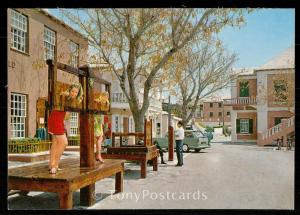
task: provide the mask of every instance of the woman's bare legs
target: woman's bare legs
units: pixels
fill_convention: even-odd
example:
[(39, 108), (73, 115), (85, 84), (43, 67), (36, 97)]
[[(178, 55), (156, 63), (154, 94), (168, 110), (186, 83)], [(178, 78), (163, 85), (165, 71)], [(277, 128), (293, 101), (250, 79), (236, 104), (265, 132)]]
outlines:
[(61, 156), (63, 153), (68, 143), (66, 135), (65, 134), (63, 135), (59, 135), (58, 138), (59, 140), (58, 141), (59, 145), (58, 143), (59, 146), (58, 147), (57, 162), (57, 168), (61, 157)]
[(98, 138), (97, 136), (96, 151), (96, 160), (101, 162), (103, 163), (104, 161), (102, 157), (101, 156), (101, 145), (103, 140), (103, 136), (99, 136)]
[(63, 153), (68, 142), (67, 141), (66, 135), (65, 134), (63, 135), (53, 135), (53, 141), (50, 152), (50, 173), (55, 174), (58, 168), (59, 161)]
[(52, 135), (52, 144), (50, 150), (50, 156), (49, 167), (50, 171), (52, 167), (55, 167), (55, 157), (57, 145), (57, 140), (56, 135)]

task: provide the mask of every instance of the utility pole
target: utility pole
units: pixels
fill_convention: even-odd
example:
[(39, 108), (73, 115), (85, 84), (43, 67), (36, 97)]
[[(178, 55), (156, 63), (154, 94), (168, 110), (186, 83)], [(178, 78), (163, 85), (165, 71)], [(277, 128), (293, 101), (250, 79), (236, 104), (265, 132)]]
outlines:
[(222, 131), (223, 135), (225, 135), (224, 128), (224, 102), (222, 102), (223, 114), (222, 118), (223, 116), (223, 126)]

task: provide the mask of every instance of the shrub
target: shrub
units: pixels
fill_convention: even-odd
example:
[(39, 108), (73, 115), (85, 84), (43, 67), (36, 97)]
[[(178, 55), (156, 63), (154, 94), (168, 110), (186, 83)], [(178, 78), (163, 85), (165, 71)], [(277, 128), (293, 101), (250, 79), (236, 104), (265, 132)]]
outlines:
[(214, 132), (214, 128), (209, 126), (206, 126), (205, 131), (206, 132)]
[(36, 143), (41, 142), (41, 139), (39, 138), (24, 138), (20, 139), (9, 139), (8, 142), (10, 144), (20, 144), (25, 143), (23, 144), (28, 143)]

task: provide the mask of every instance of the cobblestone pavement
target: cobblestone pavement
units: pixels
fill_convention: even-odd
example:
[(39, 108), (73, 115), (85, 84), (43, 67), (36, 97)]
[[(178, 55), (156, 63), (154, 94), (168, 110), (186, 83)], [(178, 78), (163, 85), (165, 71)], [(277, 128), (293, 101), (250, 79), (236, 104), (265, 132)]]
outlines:
[[(176, 153), (174, 153), (174, 161), (167, 161), (167, 165), (159, 164), (158, 172), (153, 172), (152, 167), (148, 166), (147, 179), (140, 179), (139, 166), (134, 163), (125, 163), (124, 188), (124, 192), (119, 194), (110, 194), (114, 188), (114, 177), (107, 178), (96, 183), (96, 204), (91, 207), (83, 207), (79, 205), (79, 192), (75, 192), (73, 197), (74, 203), (74, 209), (178, 209), (182, 208), (189, 209), (294, 209), (294, 151), (276, 150), (272, 147), (259, 147), (255, 145), (236, 145), (219, 142), (213, 142), (212, 147), (204, 150), (199, 153), (190, 152), (184, 154), (184, 167), (175, 167), (176, 161)], [(26, 196), (20, 196), (16, 194), (8, 197), (8, 205), (9, 209), (58, 209), (59, 201), (57, 194), (53, 193), (31, 192)], [(78, 156), (67, 151), (63, 156)], [(166, 152), (163, 157), (168, 157)]]

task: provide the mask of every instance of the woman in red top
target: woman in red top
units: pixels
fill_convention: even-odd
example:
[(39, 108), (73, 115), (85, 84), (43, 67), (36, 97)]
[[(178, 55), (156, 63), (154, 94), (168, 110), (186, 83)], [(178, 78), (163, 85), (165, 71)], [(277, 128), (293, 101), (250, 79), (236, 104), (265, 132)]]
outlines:
[[(48, 120), (48, 131), (52, 136), (52, 143), (50, 151), (50, 155), (49, 170), (51, 174), (55, 174), (59, 168), (58, 167), (59, 161), (61, 156), (64, 151), (66, 146), (68, 143), (67, 138), (65, 133), (64, 120), (69, 118), (69, 112), (67, 113), (64, 111), (52, 110)], [(75, 99), (80, 103), (82, 99), (83, 92), (82, 88), (80, 84), (72, 84), (67, 91), (62, 93), (61, 95), (66, 96), (68, 100)]]

